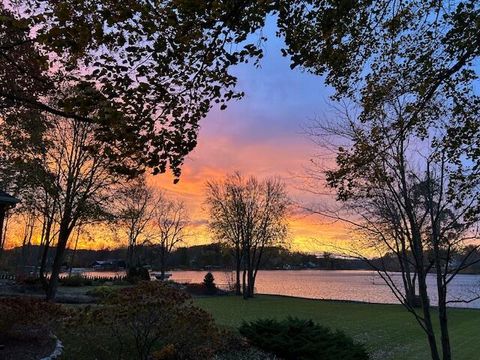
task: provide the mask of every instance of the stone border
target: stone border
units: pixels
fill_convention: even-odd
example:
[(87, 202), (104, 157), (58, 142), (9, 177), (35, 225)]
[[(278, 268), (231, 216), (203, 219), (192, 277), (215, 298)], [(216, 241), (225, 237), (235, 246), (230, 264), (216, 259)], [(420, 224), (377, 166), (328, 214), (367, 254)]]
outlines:
[(61, 356), (63, 352), (63, 349), (64, 347), (62, 343), (57, 337), (53, 335), (52, 337), (56, 340), (56, 343), (54, 351), (48, 356), (45, 357), (39, 360), (55, 360)]

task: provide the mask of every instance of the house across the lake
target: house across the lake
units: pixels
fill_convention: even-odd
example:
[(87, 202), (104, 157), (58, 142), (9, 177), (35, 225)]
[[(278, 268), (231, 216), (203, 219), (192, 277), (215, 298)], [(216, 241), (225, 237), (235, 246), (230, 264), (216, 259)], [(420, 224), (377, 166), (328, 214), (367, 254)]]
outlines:
[(92, 266), (94, 270), (103, 271), (113, 271), (117, 270), (124, 269), (126, 268), (126, 264), (124, 260), (112, 259), (108, 259), (110, 260), (101, 260), (95, 261), (92, 265)]

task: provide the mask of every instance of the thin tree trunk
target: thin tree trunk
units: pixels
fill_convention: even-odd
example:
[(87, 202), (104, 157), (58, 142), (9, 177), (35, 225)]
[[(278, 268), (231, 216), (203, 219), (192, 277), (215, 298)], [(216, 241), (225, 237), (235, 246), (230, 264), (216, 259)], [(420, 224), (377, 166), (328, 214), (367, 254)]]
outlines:
[(28, 260), (30, 251), (31, 240), (33, 235), (34, 222), (34, 218), (32, 214), (28, 215), (27, 223), (25, 227), (24, 235), (22, 243), (21, 258), (17, 268), (17, 274), (24, 276), (25, 274), (25, 269), (27, 265)]
[(46, 273), (46, 269), (48, 257), (48, 253), (50, 248), (51, 241), (52, 236), (51, 236), (53, 220), (49, 217), (44, 236), (44, 246), (42, 254), (41, 264), (40, 265), (39, 276), (45, 288), (48, 286), (45, 274)]
[(78, 244), (80, 233), (80, 225), (77, 230), (77, 234), (73, 251), (72, 256), (70, 261), (69, 276), (71, 276), (73, 267), (74, 259), (76, 252)]
[(448, 326), (447, 312), (446, 301), (446, 288), (443, 282), (443, 277), (439, 254), (440, 250), (438, 245), (438, 241), (435, 240), (434, 243), (435, 261), (436, 277), (438, 297), (439, 325), (440, 323), (441, 339), (443, 360), (452, 360), (451, 351), (449, 335)]
[(6, 234), (6, 229), (7, 225), (5, 220), (7, 216), (6, 213), (6, 208), (2, 206), (0, 206), (0, 259), (1, 257), (4, 249)]
[(439, 320), (441, 332), (441, 340), (442, 346), (443, 360), (452, 360), (450, 341), (449, 337), (448, 324), (447, 312), (446, 303), (446, 296), (445, 291), (441, 291), (441, 299), (440, 296), (440, 290), (439, 293)]
[(164, 280), (165, 280), (166, 268), (166, 263), (165, 250), (166, 250), (164, 245), (161, 245), (161, 279)]
[(134, 251), (133, 247), (134, 247), (132, 243), (130, 243), (127, 250), (127, 269), (129, 269), (133, 267), (133, 251)]
[(440, 360), (440, 358), (438, 350), (435, 336), (430, 312), (430, 307), (426, 283), (426, 274), (419, 274), (419, 295), (421, 300), (424, 320), (425, 327), (430, 348), (432, 360)]
[(242, 282), (242, 289), (243, 299), (247, 300), (249, 296), (248, 295), (247, 278), (247, 272), (246, 268), (243, 269)]
[(243, 297), (245, 300), (248, 299), (249, 296), (248, 291), (249, 290), (247, 281), (247, 256), (244, 255), (242, 258), (243, 267), (242, 282), (242, 291)]
[(65, 253), (66, 247), (71, 230), (65, 223), (61, 225), (59, 232), (59, 236), (54, 261), (52, 266), (52, 270), (47, 290), (47, 300), (53, 300), (55, 299), (58, 283), (59, 276), (61, 271), (61, 267), (64, 260)]
[(235, 253), (236, 251), (236, 274), (235, 293), (236, 295), (240, 295), (242, 294), (241, 289), (241, 275), (240, 277), (241, 269), (241, 263), (242, 261), (240, 249), (238, 245), (236, 247)]
[(42, 282), (46, 287), (47, 285), (47, 283), (45, 275), (46, 271), (46, 267), (48, 256), (49, 247), (49, 243), (50, 242), (46, 243), (43, 249), (40, 267), (39, 272), (39, 276)]
[(254, 296), (254, 279), (253, 268), (251, 265), (248, 271), (248, 296), (251, 298), (255, 297)]

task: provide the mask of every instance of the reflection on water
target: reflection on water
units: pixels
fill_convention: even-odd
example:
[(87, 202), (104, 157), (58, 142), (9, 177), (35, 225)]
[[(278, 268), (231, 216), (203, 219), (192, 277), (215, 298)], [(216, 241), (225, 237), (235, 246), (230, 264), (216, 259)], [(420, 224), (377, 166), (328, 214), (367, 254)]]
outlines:
[[(265, 294), (275, 294), (320, 299), (348, 300), (379, 303), (399, 303), (384, 281), (373, 271), (338, 271), (316, 270), (283, 270), (281, 271), (260, 271), (257, 277), (256, 288), (257, 292)], [(468, 300), (480, 294), (480, 275), (458, 275), (449, 285), (450, 300)], [(172, 271), (172, 280), (180, 282), (202, 282), (207, 271)], [(217, 283), (224, 286), (232, 280), (232, 273), (220, 271), (212, 271)], [(427, 279), (430, 292), (430, 298), (432, 305), (436, 305), (437, 301), (434, 291), (436, 285), (434, 275), (430, 274)], [(123, 276), (125, 272), (105, 272), (87, 271), (83, 274), (94, 276)], [(480, 300), (476, 300), (470, 303), (455, 303), (450, 306), (480, 308)], [(391, 276), (400, 284), (400, 274), (392, 273)]]
[[(392, 292), (375, 271), (338, 271), (316, 270), (283, 270), (281, 271), (260, 271), (257, 278), (256, 287), (257, 292), (265, 294), (276, 294), (317, 299), (349, 300), (378, 303), (399, 303)], [(480, 275), (458, 275), (449, 285), (450, 300), (462, 299), (467, 300), (471, 299), (480, 293)], [(171, 279), (178, 281), (201, 282), (206, 272), (194, 271), (174, 271)], [(437, 304), (437, 298), (433, 291), (436, 285), (434, 275), (430, 274), (427, 279), (432, 306)], [(217, 283), (227, 283), (231, 275), (220, 271), (213, 271)], [(480, 308), (480, 300), (476, 300), (470, 303), (452, 303), (451, 306)], [(400, 274), (394, 273), (390, 275), (395, 279), (396, 283), (401, 284)]]

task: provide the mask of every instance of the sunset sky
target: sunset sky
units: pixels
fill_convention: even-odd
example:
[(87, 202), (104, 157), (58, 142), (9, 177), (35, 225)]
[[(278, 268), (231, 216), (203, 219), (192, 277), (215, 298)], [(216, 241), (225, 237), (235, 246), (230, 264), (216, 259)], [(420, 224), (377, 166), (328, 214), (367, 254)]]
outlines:
[[(275, 19), (269, 18), (263, 33), (269, 39), (264, 45), (264, 56), (258, 69), (252, 64), (243, 64), (235, 68), (234, 72), (238, 77), (238, 91), (245, 91), (245, 98), (230, 103), (224, 112), (215, 107), (201, 123), (198, 146), (188, 157), (184, 165), (180, 182), (174, 186), (172, 175), (168, 173), (149, 177), (149, 183), (166, 191), (170, 196), (180, 198), (187, 204), (192, 222), (187, 245), (208, 243), (213, 241), (208, 231), (208, 215), (204, 205), (205, 185), (206, 180), (223, 178), (226, 174), (238, 171), (247, 176), (252, 175), (261, 178), (272, 176), (281, 177), (287, 184), (292, 200), (297, 204), (333, 203), (333, 196), (320, 197), (305, 191), (304, 177), (311, 158), (322, 152), (304, 133), (304, 128), (316, 118), (332, 118), (332, 108), (329, 103), (329, 96), (333, 91), (325, 86), (322, 78), (297, 70), (291, 70), (289, 60), (281, 56), (283, 41), (275, 36)], [(311, 252), (335, 251), (337, 247), (345, 247), (350, 235), (344, 225), (305, 213), (296, 208), (289, 220), (289, 240), (292, 249)], [(111, 230), (96, 226), (88, 232), (83, 228), (79, 243), (80, 248), (110, 248), (126, 244), (112, 237)], [(24, 232), (23, 222), (15, 223), (10, 224), (7, 248), (21, 245)], [(326, 164), (333, 165), (333, 158), (326, 156)], [(34, 243), (39, 243), (39, 230), (33, 238)], [(76, 238), (75, 233), (70, 240), (70, 248)], [(326, 191), (319, 183), (319, 191)]]
[[(308, 165), (310, 160), (319, 150), (304, 133), (303, 128), (315, 118), (329, 116), (329, 97), (331, 90), (325, 86), (322, 78), (308, 74), (299, 70), (290, 70), (288, 58), (282, 58), (280, 50), (284, 41), (275, 37), (274, 23), (271, 18), (265, 29), (268, 40), (264, 47), (264, 56), (259, 69), (250, 64), (244, 64), (236, 68), (235, 72), (238, 77), (238, 89), (245, 92), (245, 97), (239, 101), (231, 102), (226, 110), (213, 109), (201, 125), (198, 146), (189, 156), (184, 166), (180, 182), (174, 186), (170, 175), (162, 175), (151, 178), (151, 182), (184, 199), (191, 210), (195, 225), (191, 243), (202, 243), (211, 241), (206, 228), (208, 218), (203, 205), (205, 181), (215, 178), (222, 178), (226, 174), (237, 170), (246, 175), (254, 175), (261, 178), (272, 176), (280, 176), (287, 182), (291, 196), (296, 202), (308, 204), (325, 200), (301, 190), (303, 186), (299, 178), (304, 175), (304, 170)], [(296, 213), (290, 220), (290, 236), (293, 248), (308, 251), (319, 251), (328, 250), (329, 245), (346, 238), (347, 235), (341, 224), (331, 224), (315, 216), (308, 216)]]

